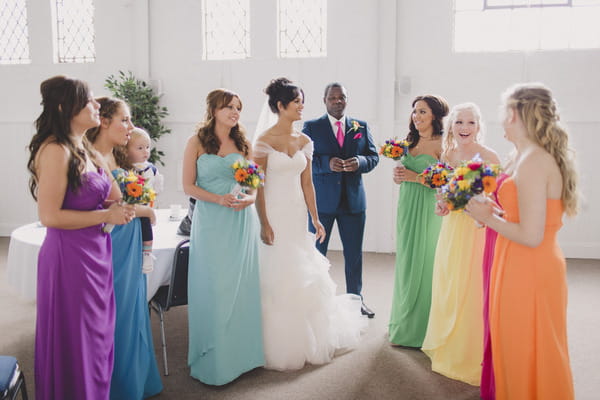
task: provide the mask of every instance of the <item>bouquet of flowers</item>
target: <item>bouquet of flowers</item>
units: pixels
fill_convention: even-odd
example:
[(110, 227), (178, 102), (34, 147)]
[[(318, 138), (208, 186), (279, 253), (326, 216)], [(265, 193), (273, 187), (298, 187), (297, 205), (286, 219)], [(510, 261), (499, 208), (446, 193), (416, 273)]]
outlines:
[[(153, 188), (149, 184), (145, 178), (137, 174), (132, 170), (127, 170), (120, 168), (113, 171), (113, 176), (119, 187), (122, 194), (122, 202), (129, 204), (150, 204), (155, 200), (156, 194)], [(115, 226), (112, 224), (106, 224), (103, 229), (103, 232), (110, 233)]]
[(500, 172), (500, 166), (496, 164), (486, 165), (477, 154), (473, 160), (463, 162), (460, 166), (455, 169), (451, 178), (447, 184), (441, 187), (441, 194), (442, 198), (447, 204), (449, 210), (462, 210), (471, 198), (484, 194), (494, 193), (497, 185), (496, 178)]
[(236, 183), (234, 187), (230, 193), (237, 196), (244, 188), (256, 189), (264, 184), (264, 174), (261, 167), (255, 163), (245, 159), (235, 161), (232, 165), (233, 172)]
[(418, 180), (424, 185), (428, 186), (432, 188), (439, 188), (444, 185), (448, 183), (451, 177), (453, 172), (453, 168), (448, 164), (442, 162), (438, 162), (429, 166), (417, 176)]
[(409, 147), (410, 143), (406, 140), (387, 139), (384, 144), (380, 146), (379, 154), (385, 157), (390, 158), (397, 161), (397, 162), (400, 167), (403, 163), (399, 160), (409, 152)]

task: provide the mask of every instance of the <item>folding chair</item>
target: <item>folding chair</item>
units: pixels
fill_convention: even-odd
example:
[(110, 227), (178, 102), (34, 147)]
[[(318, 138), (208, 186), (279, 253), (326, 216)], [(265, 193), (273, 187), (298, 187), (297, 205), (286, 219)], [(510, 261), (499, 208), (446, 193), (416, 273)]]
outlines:
[(0, 400), (6, 400), (4, 399), (15, 400), (20, 392), (22, 400), (28, 400), (24, 376), (20, 369), (16, 358), (9, 356), (0, 356)]
[(164, 313), (174, 306), (188, 305), (187, 289), (188, 273), (189, 249), (189, 238), (180, 242), (176, 247), (173, 260), (170, 285), (161, 286), (150, 301), (151, 308), (157, 312), (160, 318), (161, 336), (164, 366), (164, 376), (169, 375), (168, 370), (167, 354), (164, 321)]

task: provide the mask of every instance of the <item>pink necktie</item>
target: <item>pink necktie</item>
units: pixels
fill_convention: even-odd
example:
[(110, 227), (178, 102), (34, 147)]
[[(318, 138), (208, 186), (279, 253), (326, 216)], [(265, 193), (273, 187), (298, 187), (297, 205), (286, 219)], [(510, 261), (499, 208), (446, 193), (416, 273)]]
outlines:
[(336, 137), (340, 147), (343, 147), (344, 139), (344, 135), (343, 131), (341, 127), (342, 122), (340, 121), (336, 121), (335, 124), (336, 124), (338, 128), (337, 129)]

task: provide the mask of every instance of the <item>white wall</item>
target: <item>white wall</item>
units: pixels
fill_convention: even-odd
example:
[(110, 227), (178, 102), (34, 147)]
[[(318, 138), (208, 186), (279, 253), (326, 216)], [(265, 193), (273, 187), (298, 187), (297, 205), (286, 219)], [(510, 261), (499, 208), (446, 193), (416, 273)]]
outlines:
[[(227, 87), (240, 93), (244, 106), (242, 121), (252, 134), (264, 98), (263, 89), (271, 78), (286, 76), (300, 84), (306, 93), (305, 118), (312, 118), (323, 114), (322, 90), (329, 81), (341, 81), (349, 91), (348, 114), (370, 121), (377, 144), (388, 137), (405, 136), (411, 100), (418, 94), (440, 93), (452, 104), (468, 100), (480, 104), (488, 125), (487, 143), (504, 156), (511, 148), (503, 139), (497, 116), (500, 92), (512, 83), (530, 80), (541, 80), (553, 88), (562, 110), (562, 119), (569, 125), (582, 173), (582, 188), (589, 203), (578, 218), (566, 221), (559, 239), (567, 256), (600, 258), (600, 212), (591, 209), (591, 202), (598, 197), (597, 178), (592, 182), (594, 149), (600, 146), (600, 139), (593, 134), (600, 126), (595, 95), (600, 89), (600, 78), (591, 68), (600, 64), (600, 50), (593, 51), (460, 55), (452, 53), (452, 2), (406, 0), (395, 2), (390, 1), (330, 0), (328, 10), (328, 57), (315, 59), (276, 59), (276, 0), (251, 0), (251, 59), (235, 61), (203, 61), (200, 4), (197, 0), (107, 0), (96, 3), (96, 29), (97, 63), (81, 65), (52, 65), (49, 13), (44, 2), (30, 2), (30, 33), (33, 63), (25, 66), (0, 66), (0, 134), (8, 150), (0, 160), (0, 185), (10, 190), (0, 200), (0, 235), (7, 235), (17, 226), (37, 219), (35, 205), (27, 193), (26, 146), (33, 132), (32, 123), (39, 113), (39, 82), (55, 74), (65, 73), (87, 80), (97, 94), (105, 94), (104, 79), (120, 70), (131, 70), (139, 77), (156, 83), (163, 93), (162, 102), (171, 112), (166, 122), (173, 132), (161, 140), (158, 147), (166, 152), (166, 166), (161, 169), (167, 178), (166, 191), (159, 200), (159, 205), (187, 204), (180, 183), (182, 151), (186, 139), (203, 116), (205, 95), (215, 87)], [(391, 180), (392, 161), (383, 159), (375, 170), (365, 176), (368, 201), (365, 251), (394, 252), (397, 188)], [(339, 248), (339, 241), (335, 237), (331, 248)]]

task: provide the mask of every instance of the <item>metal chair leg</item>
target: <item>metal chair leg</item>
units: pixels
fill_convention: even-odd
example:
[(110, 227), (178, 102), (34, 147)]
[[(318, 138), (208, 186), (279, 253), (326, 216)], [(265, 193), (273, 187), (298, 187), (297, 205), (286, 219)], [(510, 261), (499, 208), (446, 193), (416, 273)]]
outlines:
[(159, 314), (161, 331), (162, 353), (163, 351), (164, 372), (165, 376), (169, 376), (168, 369), (167, 352), (166, 345), (166, 341), (164, 325), (164, 313), (162, 307), (159, 306)]

